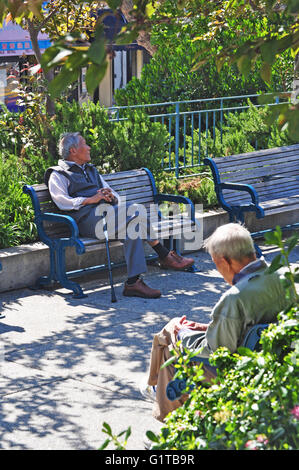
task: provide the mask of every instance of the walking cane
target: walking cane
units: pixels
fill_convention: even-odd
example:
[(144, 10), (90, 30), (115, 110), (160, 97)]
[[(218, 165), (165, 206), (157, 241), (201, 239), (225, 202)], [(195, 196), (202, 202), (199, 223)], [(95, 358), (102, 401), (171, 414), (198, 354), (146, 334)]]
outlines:
[(110, 282), (111, 290), (111, 302), (113, 302), (113, 303), (117, 301), (114, 289), (112, 273), (111, 261), (110, 256), (109, 240), (108, 237), (107, 226), (105, 218), (103, 218), (103, 228), (105, 239), (106, 249), (108, 265), (109, 278)]

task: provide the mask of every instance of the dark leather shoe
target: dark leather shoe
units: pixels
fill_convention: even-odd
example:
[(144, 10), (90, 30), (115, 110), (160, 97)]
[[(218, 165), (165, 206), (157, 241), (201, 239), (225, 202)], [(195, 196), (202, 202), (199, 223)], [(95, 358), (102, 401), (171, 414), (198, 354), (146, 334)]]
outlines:
[(124, 287), (123, 294), (125, 296), (133, 296), (145, 298), (159, 298), (161, 295), (161, 291), (157, 289), (153, 289), (146, 285), (143, 280), (140, 277), (134, 284), (130, 285), (129, 286), (126, 282)]
[(160, 261), (160, 266), (163, 268), (169, 268), (177, 270), (183, 270), (193, 265), (194, 263), (194, 259), (190, 258), (186, 258), (179, 255), (174, 251), (170, 251), (168, 255)]

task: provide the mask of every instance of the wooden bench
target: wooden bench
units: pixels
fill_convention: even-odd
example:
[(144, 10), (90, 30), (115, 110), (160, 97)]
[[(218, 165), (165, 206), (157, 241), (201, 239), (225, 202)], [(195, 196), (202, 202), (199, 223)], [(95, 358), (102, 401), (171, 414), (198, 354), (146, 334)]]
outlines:
[[(262, 218), (267, 214), (279, 214), (286, 211), (299, 210), (299, 144), (268, 149), (249, 153), (212, 159), (204, 158), (204, 164), (208, 165), (211, 169), (218, 201), (222, 208), (228, 212), (231, 222), (237, 221), (244, 222), (244, 214), (249, 211), (255, 212), (257, 218)], [(299, 227), (299, 222), (286, 226), (290, 228)], [(266, 231), (252, 233), (252, 237), (257, 237)]]
[[(113, 286), (112, 267), (117, 267), (125, 263), (111, 263), (109, 246), (119, 245), (121, 241), (109, 241), (107, 237), (104, 242), (97, 239), (80, 238), (78, 227), (73, 218), (60, 211), (51, 199), (48, 189), (45, 184), (32, 185), (34, 186), (25, 185), (22, 190), (30, 196), (34, 210), (35, 222), (40, 240), (50, 247), (50, 271), (48, 276), (41, 277), (37, 281), (36, 286), (41, 287), (58, 281), (64, 287), (73, 291), (73, 297), (81, 298), (86, 296), (79, 284), (70, 279), (81, 276), (83, 274), (108, 269), (111, 287), (112, 301), (116, 300)], [(195, 209), (191, 199), (181, 196), (158, 194), (153, 175), (147, 168), (104, 175), (105, 181), (129, 203), (141, 204), (146, 207), (148, 212), (156, 206), (156, 221), (153, 225), (159, 235), (159, 239), (164, 239), (170, 248), (177, 249), (175, 236), (183, 230), (195, 231), (197, 223), (195, 219)], [(106, 248), (107, 264), (97, 262), (92, 267), (66, 272), (65, 248), (74, 246), (78, 255), (83, 254), (87, 250), (98, 249), (99, 244)], [(170, 217), (164, 217), (159, 210), (159, 204), (165, 202), (179, 204), (184, 204), (189, 207), (188, 216), (177, 213)], [(147, 261), (158, 259), (154, 254), (147, 257)], [(196, 271), (194, 265), (189, 271)]]

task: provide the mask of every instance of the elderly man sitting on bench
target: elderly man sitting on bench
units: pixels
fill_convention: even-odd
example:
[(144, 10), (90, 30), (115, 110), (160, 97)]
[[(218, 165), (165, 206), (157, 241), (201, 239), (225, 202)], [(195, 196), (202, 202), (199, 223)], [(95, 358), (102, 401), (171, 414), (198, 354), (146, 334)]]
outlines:
[[(107, 231), (110, 239), (117, 239), (123, 243), (128, 274), (128, 278), (124, 286), (123, 295), (128, 296), (148, 298), (157, 298), (161, 296), (161, 291), (150, 287), (141, 279), (141, 274), (147, 271), (142, 236), (130, 237), (128, 227), (137, 214), (127, 215), (126, 209), (124, 218), (120, 215), (123, 208), (120, 197), (108, 184), (91, 163), (90, 149), (85, 140), (78, 132), (62, 134), (59, 143), (59, 153), (61, 157), (57, 166), (47, 168), (45, 175), (45, 181), (53, 201), (61, 211), (72, 216), (78, 224), (80, 235), (86, 237), (104, 239), (104, 216), (99, 208), (100, 204), (110, 205), (111, 210), (107, 217)], [(148, 216), (140, 220), (141, 228), (140, 233), (145, 234), (144, 238), (157, 254), (162, 268), (171, 268), (177, 270), (184, 270), (194, 264), (193, 258), (182, 257), (173, 250), (169, 251), (159, 240), (151, 236), (154, 232)], [(134, 205), (127, 205), (134, 209)]]
[[(181, 346), (189, 350), (200, 351), (199, 355), (206, 364), (210, 354), (220, 347), (226, 347), (232, 352), (236, 351), (249, 328), (258, 323), (268, 323), (276, 321), (278, 313), (287, 307), (287, 301), (280, 279), (283, 274), (281, 270), (270, 274), (266, 273), (267, 265), (263, 258), (257, 259), (251, 235), (246, 228), (239, 224), (231, 223), (218, 227), (204, 245), (212, 258), (219, 272), (231, 287), (220, 299), (211, 312), (211, 320), (207, 325), (188, 320), (184, 317), (172, 319), (153, 339), (149, 372), (145, 383), (141, 384), (140, 390), (144, 396), (154, 400), (153, 416), (162, 422), (168, 413), (180, 406), (186, 399), (186, 394), (176, 401), (169, 401), (166, 396), (166, 387), (175, 374), (175, 368), (171, 365), (161, 370), (161, 365), (171, 357), (169, 349), (181, 339)], [(210, 381), (216, 375), (215, 369), (208, 365), (204, 364), (205, 378)]]

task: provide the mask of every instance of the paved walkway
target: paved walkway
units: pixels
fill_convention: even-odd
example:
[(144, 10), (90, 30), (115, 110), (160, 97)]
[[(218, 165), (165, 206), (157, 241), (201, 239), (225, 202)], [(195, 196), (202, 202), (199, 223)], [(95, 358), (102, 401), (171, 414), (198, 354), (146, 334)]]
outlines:
[[(107, 437), (101, 431), (103, 421), (108, 422), (116, 434), (131, 426), (132, 434), (128, 442), (127, 449), (143, 449), (143, 436), (146, 430), (158, 431), (160, 424), (151, 417), (151, 404), (141, 399), (138, 390), (138, 383), (146, 371), (153, 335), (171, 318), (185, 314), (199, 321), (208, 321), (209, 311), (227, 287), (206, 253), (200, 251), (195, 256), (197, 265), (201, 267), (201, 271), (194, 274), (163, 271), (151, 265), (146, 278), (150, 286), (163, 289), (163, 297), (153, 300), (121, 297), (125, 271), (119, 271), (115, 274), (117, 303), (111, 305), (110, 292), (106, 278), (88, 280), (83, 283), (88, 297), (81, 300), (75, 300), (63, 289), (52, 291), (34, 291), (26, 289), (0, 294), (1, 317), (0, 322), (0, 352), (2, 356), (0, 363), (0, 449), (55, 449), (74, 450), (97, 449)], [(292, 262), (299, 262), (299, 246), (292, 254)], [(268, 261), (276, 254), (267, 247), (266, 257)]]

